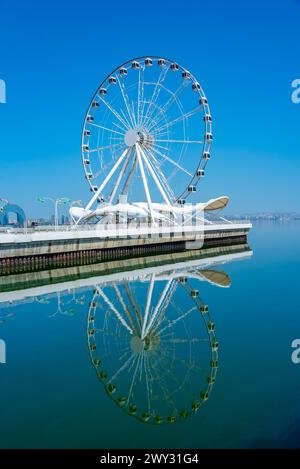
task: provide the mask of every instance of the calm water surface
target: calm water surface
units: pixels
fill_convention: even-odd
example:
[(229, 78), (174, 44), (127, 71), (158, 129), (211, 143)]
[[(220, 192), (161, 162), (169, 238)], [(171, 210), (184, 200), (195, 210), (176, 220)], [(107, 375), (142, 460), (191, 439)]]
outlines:
[(86, 285), (65, 284), (28, 290), (25, 299), (19, 301), (16, 293), (0, 293), (0, 360), (7, 362), (0, 364), (0, 447), (5, 448), (101, 448), (176, 447), (180, 448), (283, 447), (300, 447), (300, 365), (292, 361), (292, 342), (300, 337), (299, 239), (300, 223), (286, 225), (270, 224), (255, 225), (249, 238), (249, 244), (254, 254), (244, 253), (239, 261), (224, 255), (215, 266), (213, 260), (182, 263), (172, 269), (163, 267), (113, 274), (96, 282), (86, 280)]

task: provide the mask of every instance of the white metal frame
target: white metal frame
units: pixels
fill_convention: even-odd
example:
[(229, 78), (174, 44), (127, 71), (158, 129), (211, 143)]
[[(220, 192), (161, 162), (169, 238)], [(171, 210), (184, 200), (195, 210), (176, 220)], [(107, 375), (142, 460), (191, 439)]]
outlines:
[[(194, 76), (180, 66), (176, 72), (172, 71), (173, 61), (165, 59), (155, 82), (147, 81), (147, 56), (129, 61), (114, 70), (103, 82), (97, 90), (92, 99), (85, 118), (82, 136), (82, 156), (87, 180), (94, 194), (86, 207), (86, 211), (90, 210), (94, 204), (103, 200), (111, 204), (118, 195), (128, 193), (132, 178), (138, 166), (152, 221), (151, 195), (149, 185), (149, 177), (153, 181), (165, 203), (170, 206), (179, 200), (190, 195), (188, 188), (191, 184), (195, 187), (200, 180), (199, 169), (204, 169), (208, 161), (202, 155), (210, 152), (212, 130), (211, 115), (208, 103), (204, 93)], [(189, 139), (187, 132), (189, 120), (201, 111), (203, 112), (203, 139)], [(180, 99), (187, 88), (193, 93), (197, 83), (195, 107), (186, 111)], [(185, 167), (182, 155), (193, 145), (196, 149), (195, 153), (199, 155), (195, 160), (193, 173)], [(132, 91), (127, 84), (126, 76), (120, 74), (121, 70), (136, 74), (136, 101), (131, 101), (129, 95)], [(187, 186), (180, 195), (171, 182), (173, 175), (179, 172), (186, 178)], [(166, 84), (166, 80), (173, 72), (182, 76), (172, 90)], [(109, 95), (113, 95), (118, 92), (124, 107), (117, 109)], [(170, 131), (177, 123), (182, 123), (183, 134), (179, 136), (170, 135)], [(170, 120), (166, 113), (174, 105), (180, 114)], [(145, 96), (145, 87), (150, 85), (153, 89), (152, 96), (147, 100)], [(98, 132), (97, 146), (91, 146), (91, 133)], [(136, 133), (136, 140), (129, 144), (126, 138), (129, 132)], [(178, 158), (170, 154), (170, 145), (178, 146)], [(103, 169), (94, 171), (97, 154)], [(160, 57), (150, 57), (154, 67), (158, 67)], [(98, 121), (99, 115), (113, 120), (110, 126), (106, 121)], [(113, 186), (109, 194), (104, 194), (109, 181)], [(165, 102), (160, 102), (162, 91), (169, 97)], [(95, 181), (104, 177), (98, 188)], [(166, 165), (174, 171), (166, 173)], [(112, 166), (105, 176), (105, 171), (108, 165)], [(120, 189), (123, 178), (125, 181), (121, 192)], [(81, 222), (86, 216), (82, 216), (77, 222)], [(102, 163), (106, 154), (107, 163)], [(109, 134), (109, 145), (106, 138)]]

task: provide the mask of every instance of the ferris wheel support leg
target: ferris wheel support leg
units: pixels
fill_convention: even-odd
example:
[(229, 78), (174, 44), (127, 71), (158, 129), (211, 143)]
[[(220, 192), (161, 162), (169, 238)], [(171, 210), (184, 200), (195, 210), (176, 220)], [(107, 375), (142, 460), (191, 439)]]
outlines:
[(98, 293), (103, 299), (105, 302), (110, 308), (122, 325), (128, 330), (130, 334), (133, 334), (133, 332), (131, 328), (113, 304), (109, 299), (98, 285), (96, 285), (96, 289)]
[(123, 187), (121, 193), (121, 195), (126, 195), (131, 181), (136, 168), (137, 162), (137, 158), (136, 154), (133, 158), (132, 166), (127, 176)]
[[(86, 211), (90, 209), (95, 202), (102, 191), (115, 172), (122, 162), (127, 154), (129, 150), (127, 147), (126, 149), (122, 154), (115, 164), (98, 189), (90, 201), (85, 208)], [(79, 223), (84, 217), (84, 215), (77, 220), (76, 225), (76, 227)]]
[(121, 182), (123, 176), (128, 166), (130, 158), (130, 152), (129, 152), (127, 157), (125, 160), (121, 170), (118, 176), (116, 183), (112, 192), (110, 196), (109, 201), (110, 205), (112, 203), (118, 189)]
[(159, 181), (154, 171), (145, 154), (142, 148), (140, 147), (139, 147), (143, 159), (148, 169), (158, 188), (161, 194), (167, 205), (171, 206), (170, 200), (168, 198)]
[(151, 199), (147, 181), (145, 173), (141, 155), (140, 148), (137, 144), (136, 147), (137, 157), (139, 165), (143, 183), (147, 200), (148, 205), (151, 217), (151, 220), (153, 223), (154, 219), (152, 207)]
[(121, 304), (124, 312), (128, 318), (130, 323), (131, 328), (135, 335), (137, 335), (137, 330), (135, 326), (134, 320), (130, 311), (126, 305), (126, 304), (120, 291), (117, 285), (115, 283), (114, 285), (114, 289)]

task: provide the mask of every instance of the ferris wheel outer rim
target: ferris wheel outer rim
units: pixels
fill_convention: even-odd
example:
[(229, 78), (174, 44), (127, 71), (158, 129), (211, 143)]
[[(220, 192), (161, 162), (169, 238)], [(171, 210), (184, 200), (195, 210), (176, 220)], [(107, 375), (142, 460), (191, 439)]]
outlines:
[[(127, 65), (136, 61), (140, 61), (149, 58), (155, 60), (163, 59), (170, 64), (176, 63), (181, 71), (189, 71), (177, 62), (166, 57), (150, 55), (133, 58), (124, 62), (107, 75), (93, 94), (88, 106), (83, 122), (81, 136), (81, 149), (82, 161), (85, 177), (89, 185), (90, 191), (94, 193), (94, 186), (88, 176), (85, 163), (85, 151), (83, 150), (84, 144), (84, 133), (88, 115), (95, 97), (97, 96), (98, 92), (109, 79), (112, 76), (119, 70)], [(197, 176), (198, 170), (206, 168), (207, 160), (203, 163), (203, 167), (201, 169), (201, 164), (204, 160), (203, 156), (205, 152), (210, 151), (213, 141), (207, 142), (206, 138), (207, 134), (212, 134), (212, 122), (204, 121), (204, 138), (201, 155), (198, 164), (194, 173), (186, 187), (176, 199), (173, 203), (176, 203), (182, 199), (186, 199), (190, 194), (188, 187), (192, 185), (197, 186), (203, 176)], [(211, 117), (210, 107), (205, 93), (202, 87), (193, 74), (190, 72), (190, 79), (199, 84), (201, 88), (196, 92), (202, 97), (206, 98), (207, 102), (206, 105), (208, 112), (207, 114), (204, 109), (204, 116), (208, 115)], [(201, 94), (202, 91), (203, 96)]]

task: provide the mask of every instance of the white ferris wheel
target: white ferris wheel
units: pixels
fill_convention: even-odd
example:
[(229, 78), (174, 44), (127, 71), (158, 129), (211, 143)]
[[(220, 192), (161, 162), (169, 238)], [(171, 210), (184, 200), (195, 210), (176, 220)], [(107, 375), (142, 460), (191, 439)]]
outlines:
[(142, 57), (128, 61), (117, 68), (101, 83), (90, 103), (85, 117), (82, 134), (82, 157), (86, 178), (93, 196), (86, 208), (84, 214), (89, 213), (93, 205), (111, 206), (125, 200), (129, 204), (144, 200), (144, 205), (153, 213), (155, 203), (160, 203), (168, 206), (183, 205), (187, 197), (196, 190), (197, 185), (204, 176), (207, 162), (210, 158), (210, 149), (212, 141), (212, 120), (208, 101), (200, 84), (191, 73), (174, 61), (160, 57)]

